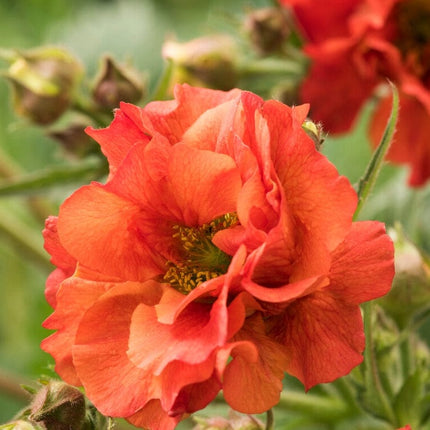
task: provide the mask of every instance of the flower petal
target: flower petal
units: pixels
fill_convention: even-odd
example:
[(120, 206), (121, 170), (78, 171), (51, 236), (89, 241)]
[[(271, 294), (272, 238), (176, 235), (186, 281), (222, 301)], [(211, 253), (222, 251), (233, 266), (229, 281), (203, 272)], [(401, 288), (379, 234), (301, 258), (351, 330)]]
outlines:
[(142, 284), (129, 282), (117, 285), (99, 298), (87, 311), (80, 322), (73, 349), (73, 359), (76, 369), (88, 396), (100, 412), (106, 415), (127, 417), (142, 409), (152, 398), (159, 398), (160, 390), (159, 383), (150, 369), (138, 369), (127, 355), (132, 315), (137, 307), (143, 303), (150, 306), (158, 302), (162, 294), (163, 289), (161, 285), (153, 281), (149, 281)]
[(139, 207), (128, 200), (108, 191), (99, 184), (95, 183), (81, 188), (65, 201), (61, 207), (58, 224), (58, 230), (61, 242), (72, 256), (87, 266), (108, 276), (116, 276), (124, 280), (145, 280), (153, 277), (161, 273), (164, 262), (159, 260), (149, 248), (138, 232)]
[(394, 249), (392, 241), (386, 233), (383, 224), (375, 221), (355, 222), (349, 233), (333, 254), (333, 261), (330, 271), (330, 293), (351, 304), (359, 304), (385, 295), (390, 289), (394, 273)]
[(349, 304), (334, 298), (325, 290), (311, 294), (301, 300), (294, 301), (285, 311), (284, 316), (274, 317), (273, 321), (267, 322), (272, 328), (269, 334), (286, 347), (288, 352), (288, 361), (287, 372), (296, 377), (302, 382), (307, 390), (319, 383), (330, 382), (348, 373), (363, 360), (362, 353), (365, 345), (362, 319), (359, 306)]

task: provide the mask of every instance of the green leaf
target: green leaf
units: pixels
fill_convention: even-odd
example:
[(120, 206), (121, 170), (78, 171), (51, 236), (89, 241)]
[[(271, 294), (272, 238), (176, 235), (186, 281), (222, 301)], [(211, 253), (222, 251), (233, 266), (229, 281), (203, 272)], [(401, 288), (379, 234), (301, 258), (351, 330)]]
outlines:
[(28, 195), (42, 192), (53, 187), (79, 182), (87, 182), (101, 177), (107, 173), (107, 166), (105, 161), (99, 158), (92, 157), (84, 160), (79, 164), (72, 164), (61, 166), (55, 166), (39, 171), (24, 175), (18, 178), (5, 180), (0, 182), (0, 196), (21, 195)]
[(373, 154), (371, 159), (362, 178), (359, 181), (357, 185), (358, 202), (354, 217), (356, 219), (368, 197), (378, 177), (382, 167), (384, 158), (390, 147), (398, 118), (399, 104), (399, 99), (398, 92), (395, 86), (391, 84), (393, 96), (391, 113), (381, 141)]

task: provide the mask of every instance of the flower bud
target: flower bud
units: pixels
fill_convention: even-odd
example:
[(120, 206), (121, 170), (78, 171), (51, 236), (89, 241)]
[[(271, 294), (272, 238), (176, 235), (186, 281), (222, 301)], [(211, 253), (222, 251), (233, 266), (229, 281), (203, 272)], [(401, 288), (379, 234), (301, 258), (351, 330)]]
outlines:
[(84, 131), (88, 124), (79, 122), (73, 122), (62, 128), (48, 130), (48, 136), (60, 143), (66, 154), (79, 159), (84, 157), (91, 153), (96, 152), (99, 148), (95, 141)]
[(224, 90), (229, 90), (235, 87), (238, 80), (238, 75), (237, 66), (235, 60), (235, 46), (233, 40), (228, 36), (208, 36), (195, 39), (185, 43), (181, 43), (170, 40), (165, 42), (162, 49), (163, 57), (173, 62), (174, 67), (171, 85), (178, 83), (188, 83), (192, 85)]
[(14, 54), (11, 60), (11, 65), (5, 75), (12, 84), (15, 110), (18, 115), (28, 118), (33, 122), (40, 125), (50, 124), (59, 118), (68, 108), (71, 102), (75, 87), (82, 73), (81, 64), (65, 50), (54, 47), (43, 47)]
[(228, 419), (221, 417), (206, 418), (198, 417), (192, 417), (197, 424), (192, 430), (261, 430), (265, 428), (264, 424), (257, 419), (249, 415), (242, 415), (237, 413), (231, 412)]
[(119, 106), (120, 102), (136, 103), (144, 96), (144, 85), (143, 80), (139, 76), (136, 70), (129, 66), (122, 66), (117, 63), (109, 56), (104, 56), (102, 60), (101, 66), (98, 74), (95, 79), (93, 90), (93, 97), (98, 106), (110, 110)]
[(306, 133), (314, 142), (316, 149), (319, 150), (324, 140), (322, 125), (319, 123), (315, 123), (309, 119), (307, 119), (303, 122), (302, 127)]
[(78, 430), (82, 429), (85, 423), (86, 407), (85, 397), (80, 390), (60, 381), (51, 381), (46, 385), (36, 394), (30, 407), (29, 419), (43, 426), (48, 430), (68, 430), (71, 428)]
[(248, 15), (244, 24), (244, 29), (257, 52), (261, 55), (267, 55), (280, 50), (283, 44), (290, 34), (290, 27), (288, 13), (285, 8), (269, 7), (255, 10)]
[(385, 296), (379, 299), (380, 304), (384, 309), (400, 326), (404, 326), (413, 315), (429, 306), (430, 302), (430, 267), (417, 247), (409, 240), (406, 237), (400, 226), (397, 226), (389, 232), (393, 240), (395, 248), (395, 275), (391, 291)]

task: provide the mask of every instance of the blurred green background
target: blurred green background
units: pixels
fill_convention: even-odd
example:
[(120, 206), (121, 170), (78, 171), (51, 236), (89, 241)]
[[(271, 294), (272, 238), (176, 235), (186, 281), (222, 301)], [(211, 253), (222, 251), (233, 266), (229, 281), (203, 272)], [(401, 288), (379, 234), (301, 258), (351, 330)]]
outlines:
[[(94, 76), (102, 54), (110, 53), (120, 61), (131, 60), (138, 69), (149, 73), (151, 90), (155, 86), (163, 67), (160, 48), (167, 34), (172, 33), (183, 41), (216, 31), (231, 31), (237, 28), (242, 15), (252, 6), (268, 6), (271, 1), (177, 0), (1, 0), (0, 5), (0, 48), (29, 48), (47, 44), (54, 44), (66, 47), (84, 63), (88, 77)], [(52, 312), (44, 297), (44, 282), (51, 269), (48, 256), (44, 251), (41, 234), (44, 216), (48, 213), (56, 214), (60, 202), (80, 184), (75, 183), (66, 187), (52, 189), (30, 200), (21, 196), (0, 198), (0, 378), (10, 382), (32, 380), (43, 374), (51, 374), (52, 359), (39, 348), (40, 341), (49, 334), (40, 324)], [(15, 116), (11, 107), (10, 89), (5, 79), (0, 79), (0, 156), (2, 160), (2, 172), (15, 175), (65, 163), (64, 156), (54, 141), (45, 136), (42, 130)], [(376, 218), (392, 225), (395, 220), (401, 220), (409, 236), (429, 252), (430, 225), (428, 218), (430, 206), (430, 187), (411, 191), (406, 185), (407, 171), (403, 168), (386, 166), (371, 199), (362, 214), (362, 218)], [(342, 173), (355, 182), (363, 172), (370, 155), (365, 132), (368, 112), (367, 108), (353, 134), (335, 139), (328, 137), (322, 149)], [(0, 423), (8, 421), (24, 404), (18, 394), (0, 392)], [(20, 240), (28, 244), (19, 245)], [(2, 63), (3, 70), (8, 63)]]

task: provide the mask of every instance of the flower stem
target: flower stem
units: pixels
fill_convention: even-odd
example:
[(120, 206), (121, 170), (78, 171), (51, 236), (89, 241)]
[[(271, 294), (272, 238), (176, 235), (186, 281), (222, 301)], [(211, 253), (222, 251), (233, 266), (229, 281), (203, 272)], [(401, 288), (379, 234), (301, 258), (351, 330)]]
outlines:
[(281, 393), (281, 397), (278, 406), (284, 410), (302, 414), (303, 416), (312, 417), (314, 422), (333, 423), (345, 417), (353, 415), (349, 406), (349, 405), (339, 398), (330, 397), (326, 397), (310, 394), (306, 394), (292, 391), (286, 392), (285, 391)]
[(365, 378), (366, 387), (376, 398), (380, 405), (387, 421), (396, 427), (398, 427), (397, 419), (390, 401), (383, 387), (380, 377), (377, 363), (374, 351), (372, 319), (372, 302), (363, 303), (364, 324), (366, 343), (366, 347), (364, 353), (364, 362), (368, 369), (366, 372), (366, 380)]
[(49, 261), (49, 257), (40, 244), (38, 236), (35, 236), (34, 231), (21, 222), (18, 221), (16, 217), (11, 216), (8, 211), (0, 207), (0, 234), (6, 236), (17, 248), (20, 253), (24, 256), (26, 256), (39, 266), (45, 271), (52, 271), (52, 266)]
[(271, 409), (269, 409), (266, 414), (267, 418), (266, 421), (266, 425), (265, 430), (273, 430), (274, 428), (274, 417), (273, 410)]
[(357, 185), (358, 202), (354, 217), (355, 220), (358, 216), (372, 189), (381, 170), (384, 158), (391, 144), (398, 117), (399, 105), (399, 99), (398, 92), (395, 86), (391, 84), (391, 86), (393, 97), (391, 113), (386, 127), (381, 140), (376, 150), (375, 150), (363, 176), (359, 181)]
[(171, 78), (173, 71), (173, 62), (170, 60), (166, 60), (166, 64), (164, 70), (158, 83), (153, 93), (150, 98), (150, 101), (163, 100), (165, 99), (170, 83)]
[(303, 76), (304, 69), (304, 65), (297, 61), (282, 60), (268, 59), (252, 62), (246, 62), (242, 64), (239, 68), (239, 74), (242, 76), (276, 74), (282, 75), (286, 77), (289, 76), (299, 77)]

